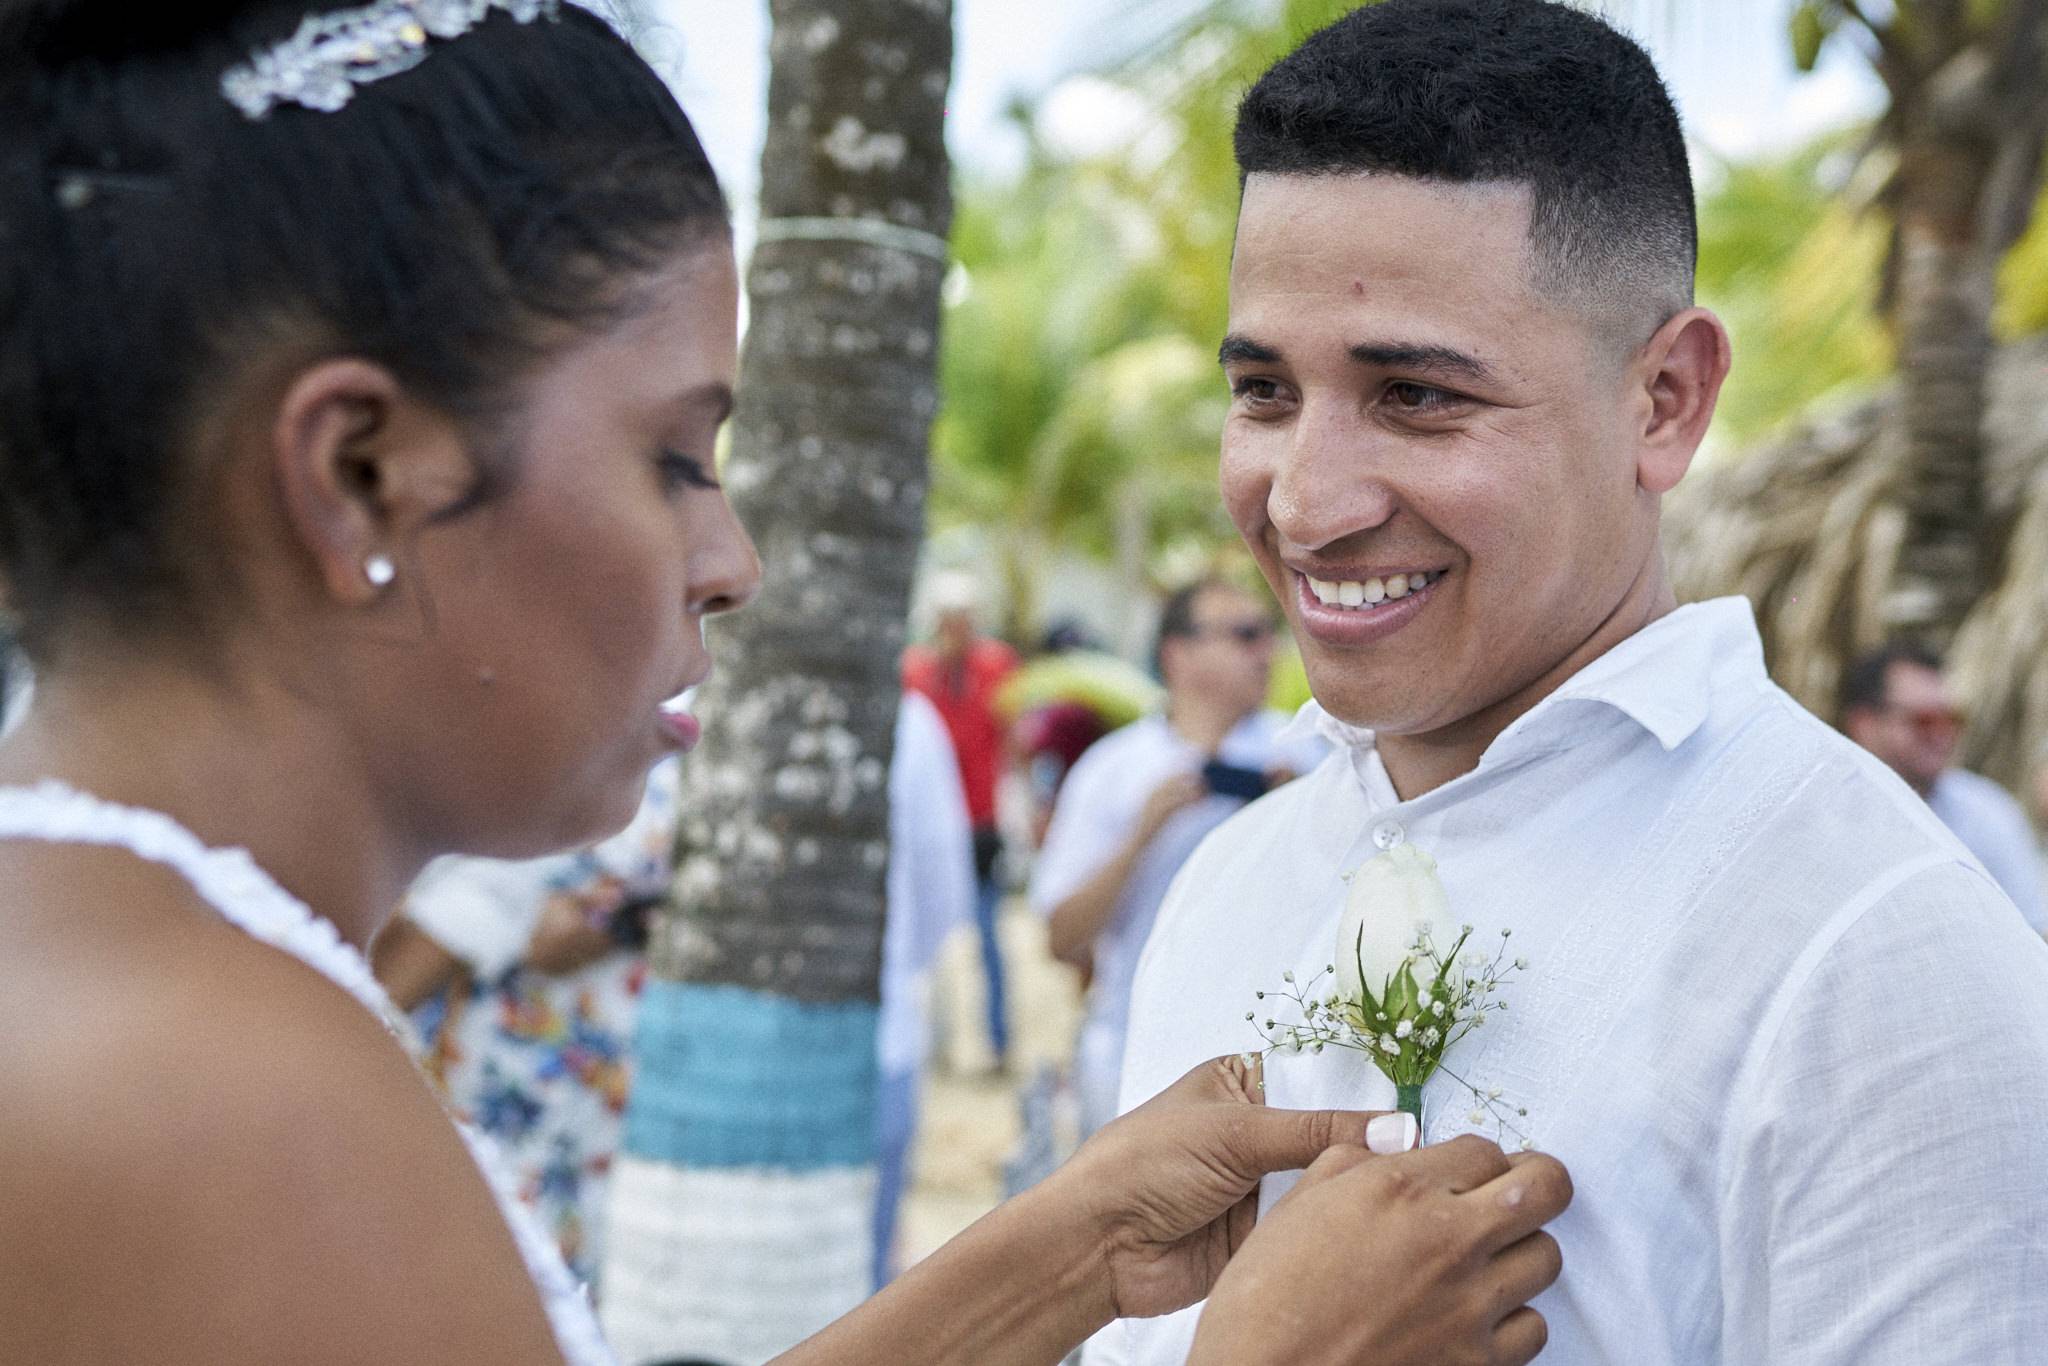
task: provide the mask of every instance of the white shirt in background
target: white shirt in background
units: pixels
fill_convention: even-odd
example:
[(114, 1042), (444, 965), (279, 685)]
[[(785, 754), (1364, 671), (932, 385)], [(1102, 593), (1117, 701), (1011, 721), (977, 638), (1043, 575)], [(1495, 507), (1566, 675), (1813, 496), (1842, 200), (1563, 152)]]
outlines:
[(2018, 802), (1997, 782), (1965, 769), (1949, 769), (1939, 776), (1927, 801), (1934, 812), (1978, 858), (2014, 902), (2037, 934), (2048, 934), (2048, 892), (2044, 887), (2040, 855), (2034, 832)]
[[(1151, 794), (1172, 777), (1200, 771), (1207, 759), (1202, 750), (1179, 735), (1163, 715), (1150, 715), (1110, 733), (1083, 752), (1062, 786), (1032, 876), (1028, 900), (1046, 916), (1094, 876), (1128, 840)], [(1173, 814), (1138, 858), (1110, 919), (1095, 944), (1093, 977), (1076, 1051), (1075, 1078), (1083, 1128), (1089, 1133), (1115, 1115), (1130, 984), (1158, 908), (1179, 868), (1207, 833), (1244, 805), (1241, 799), (1212, 794)], [(1279, 741), (1290, 720), (1282, 712), (1260, 711), (1244, 719), (1226, 735), (1216, 754), (1222, 762), (1262, 772), (1278, 769), (1299, 773), (1317, 766), (1329, 748), (1315, 735)]]
[(884, 1074), (902, 1075), (920, 1070), (929, 1051), (928, 972), (951, 928), (972, 921), (975, 887), (971, 829), (953, 746), (936, 708), (921, 694), (906, 690), (900, 704), (888, 783), (890, 856), (886, 880), (886, 912), (877, 1035), (878, 1066)]
[[(1577, 1198), (1552, 1228), (1564, 1252), (1563, 1278), (1535, 1302), (1550, 1326), (1545, 1366), (1974, 1366), (2048, 1358), (2048, 950), (1969, 851), (1891, 771), (1802, 710), (1767, 679), (1748, 603), (1727, 599), (1680, 608), (1613, 648), (1510, 726), (1469, 773), (1408, 803), (1398, 800), (1368, 733), (1321, 717), (1322, 729), (1346, 746), (1313, 774), (1257, 802), (1215, 832), (1187, 863), (1161, 911), (1135, 980), (1121, 1103), (1133, 1107), (1205, 1058), (1258, 1045), (1243, 1015), (1291, 969), (1304, 980), (1330, 963), (1347, 873), (1396, 832), (1435, 855), (1454, 914), (1532, 960), (1502, 991), (1511, 1008), (1454, 1048), (1447, 1065), (1527, 1111), (1526, 1133), (1569, 1167)], [(1392, 1108), (1394, 1089), (1360, 1054), (1335, 1049), (1269, 1059), (1267, 1100), (1280, 1106)], [(1163, 1366), (1184, 1361), (1198, 1309), (1160, 1319), (1119, 1321), (1089, 1345), (1089, 1366)], [(1470, 1096), (1442, 1072), (1425, 1089), (1426, 1141), (1469, 1130)], [(1268, 1179), (1267, 1205), (1291, 1183)]]

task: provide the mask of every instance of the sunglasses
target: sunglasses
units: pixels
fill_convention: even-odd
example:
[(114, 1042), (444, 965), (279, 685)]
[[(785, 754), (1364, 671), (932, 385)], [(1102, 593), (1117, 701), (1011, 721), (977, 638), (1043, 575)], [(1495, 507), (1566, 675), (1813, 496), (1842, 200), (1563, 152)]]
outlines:
[(1199, 639), (1208, 636), (1221, 636), (1245, 646), (1261, 644), (1272, 640), (1275, 634), (1275, 625), (1266, 621), (1231, 623), (1213, 623), (1205, 626), (1197, 625), (1185, 633), (1191, 638)]
[(1964, 729), (1968, 721), (1968, 715), (1959, 709), (1944, 707), (1909, 708), (1887, 704), (1881, 709), (1886, 713), (1899, 716), (1917, 736), (1930, 739), (1951, 737)]

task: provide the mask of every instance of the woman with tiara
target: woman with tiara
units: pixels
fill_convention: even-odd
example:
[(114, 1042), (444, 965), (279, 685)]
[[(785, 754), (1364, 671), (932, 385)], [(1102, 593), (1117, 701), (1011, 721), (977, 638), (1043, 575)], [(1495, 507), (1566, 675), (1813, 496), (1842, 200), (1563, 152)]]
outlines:
[[(656, 76), (600, 20), (537, 0), (393, 0), (306, 15), (303, 0), (0, 0), (0, 573), (37, 675), (37, 699), (0, 754), (0, 1361), (208, 1366), (595, 1366), (613, 1359), (560, 1257), (434, 1100), (360, 951), (425, 862), (445, 852), (520, 859), (590, 842), (627, 824), (654, 763), (693, 744), (695, 724), (660, 707), (706, 674), (702, 619), (746, 602), (759, 569), (714, 480), (711, 453), (736, 372), (736, 273), (722, 197), (688, 123)], [(1245, 1364), (1528, 1360), (1544, 1331), (1526, 1302), (1556, 1276), (1557, 1249), (1538, 1229), (1569, 1197), (1562, 1169), (1467, 1139), (1415, 1152), (1403, 1117), (1268, 1111), (1239, 1063), (1214, 1063), (1093, 1139), (1064, 1167), (783, 1361), (1052, 1363), (1112, 1316), (1162, 1313), (1208, 1295), (1195, 1360)], [(1250, 1196), (1262, 1173), (1310, 1164), (1309, 1177), (1253, 1230)]]

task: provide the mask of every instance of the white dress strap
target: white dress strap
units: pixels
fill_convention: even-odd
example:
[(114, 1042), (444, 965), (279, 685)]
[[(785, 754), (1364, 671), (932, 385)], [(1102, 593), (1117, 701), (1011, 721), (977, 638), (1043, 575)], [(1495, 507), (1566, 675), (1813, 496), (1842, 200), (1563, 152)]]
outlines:
[[(0, 787), (0, 837), (118, 847), (179, 872), (224, 919), (256, 938), (299, 959), (357, 999), (386, 1026), (411, 1057), (418, 1058), (417, 1038), (409, 1021), (375, 979), (361, 952), (341, 938), (336, 927), (274, 881), (243, 848), (210, 848), (179, 823), (159, 811), (113, 804), (50, 779), (31, 787)], [(618, 1366), (584, 1291), (562, 1259), (558, 1249), (524, 1205), (493, 1143), (470, 1125), (455, 1123), (498, 1203), (538, 1291), (567, 1366)]]

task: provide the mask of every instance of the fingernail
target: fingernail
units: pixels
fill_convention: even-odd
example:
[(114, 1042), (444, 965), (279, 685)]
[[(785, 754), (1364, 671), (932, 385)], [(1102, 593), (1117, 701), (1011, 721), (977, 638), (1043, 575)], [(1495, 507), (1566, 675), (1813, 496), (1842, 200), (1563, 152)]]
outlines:
[(1368, 1122), (1366, 1134), (1366, 1145), (1369, 1151), (1381, 1155), (1392, 1155), (1408, 1151), (1415, 1146), (1418, 1138), (1418, 1125), (1414, 1116), (1404, 1110), (1377, 1116)]

